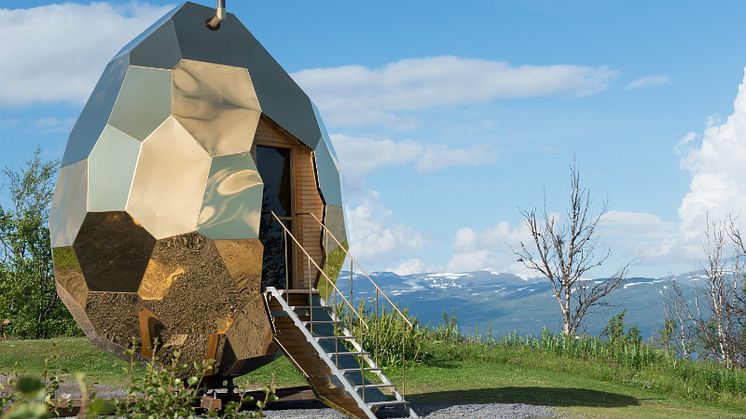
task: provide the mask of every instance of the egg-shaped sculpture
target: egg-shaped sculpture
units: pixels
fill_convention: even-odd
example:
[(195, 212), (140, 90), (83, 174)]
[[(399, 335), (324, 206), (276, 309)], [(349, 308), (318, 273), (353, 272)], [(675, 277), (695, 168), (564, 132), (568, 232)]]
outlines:
[[(216, 31), (204, 25), (215, 9), (187, 2), (173, 9), (121, 50), (106, 67), (69, 136), (56, 187), (50, 221), (56, 283), (59, 296), (87, 336), (103, 349), (121, 356), (134, 340), (142, 357), (150, 357), (156, 340), (165, 351), (179, 350), (184, 363), (215, 360), (215, 374), (225, 377), (241, 375), (274, 359), (278, 353), (262, 293), (267, 286), (309, 289), (319, 281), (319, 271), (307, 269), (306, 253), (335, 279), (341, 267), (328, 265), (346, 243), (338, 160), (317, 110), (311, 100), (234, 15), (228, 14)], [(279, 218), (303, 247), (289, 246)], [(323, 230), (316, 217), (329, 228)]]

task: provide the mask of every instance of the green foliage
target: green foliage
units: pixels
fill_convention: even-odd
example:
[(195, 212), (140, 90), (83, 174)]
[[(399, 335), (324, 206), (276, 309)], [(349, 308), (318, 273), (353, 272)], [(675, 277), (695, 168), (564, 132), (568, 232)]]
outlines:
[(622, 311), (610, 319), (608, 325), (602, 330), (602, 336), (607, 337), (610, 345), (629, 344), (641, 344), (642, 340), (639, 330), (636, 326), (625, 326), (624, 319), (627, 310)]
[(53, 184), (57, 163), (43, 161), (38, 148), (31, 160), (20, 170), (5, 168), (3, 173), (9, 206), (0, 206), (0, 320), (8, 319), (13, 322), (8, 331), (11, 336), (22, 338), (48, 338), (53, 336), (74, 335), (81, 333), (57, 296), (54, 282), (49, 231), (47, 222), (53, 194)]
[[(85, 374), (75, 373), (74, 375), (80, 389), (81, 399), (88, 402), (78, 416), (94, 418), (110, 416), (134, 418), (175, 418), (196, 417), (199, 412), (196, 406), (203, 391), (201, 384), (203, 379), (212, 369), (210, 361), (190, 367), (179, 362), (179, 354), (175, 351), (167, 363), (161, 363), (157, 356), (157, 350), (152, 360), (146, 363), (144, 375), (139, 373), (139, 362), (136, 358), (134, 349), (128, 349), (127, 354), (131, 360), (123, 372), (127, 375), (126, 398), (114, 401), (100, 398), (93, 391)], [(45, 370), (41, 376), (23, 375), (19, 376), (15, 369), (0, 380), (0, 412), (6, 411), (1, 419), (32, 418), (48, 418), (55, 408), (54, 399), (59, 388), (60, 372), (49, 367), (52, 363), (48, 357), (45, 361)], [(243, 397), (237, 402), (229, 402), (221, 413), (221, 417), (263, 417), (263, 410), (269, 402), (277, 400), (275, 383), (273, 376), (272, 383), (264, 388), (264, 397), (261, 401)], [(207, 417), (217, 417), (218, 411), (209, 411)], [(184, 374), (191, 369), (199, 372), (190, 376)], [(242, 408), (253, 407), (253, 411), (241, 412)]]
[(353, 315), (348, 309), (340, 304), (337, 308), (338, 317), (343, 319), (351, 333), (359, 339), (359, 343), (370, 352), (380, 367), (402, 366), (403, 361), (413, 363), (422, 362), (424, 358), (422, 347), (429, 329), (420, 327), (416, 319), (409, 316), (406, 310), (402, 313), (409, 319), (413, 326), (411, 329), (403, 320), (399, 314), (392, 310), (388, 311), (384, 308), (380, 308), (380, 312), (376, 315), (375, 305), (368, 305), (362, 300), (357, 311), (369, 326), (367, 330), (361, 326), (357, 316)]

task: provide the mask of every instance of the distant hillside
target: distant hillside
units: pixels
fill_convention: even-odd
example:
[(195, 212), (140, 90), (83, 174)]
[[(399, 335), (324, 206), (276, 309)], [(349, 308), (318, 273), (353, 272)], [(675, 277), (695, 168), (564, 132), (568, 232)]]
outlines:
[[(523, 279), (512, 274), (487, 272), (417, 274), (402, 276), (389, 272), (378, 272), (370, 275), (391, 298), (416, 316), (422, 324), (441, 324), (444, 313), (455, 313), (460, 329), (467, 334), (473, 334), (476, 326), (480, 334), (486, 334), (490, 322), (492, 322), (492, 335), (498, 337), (512, 332), (537, 335), (545, 325), (552, 331), (559, 331), (561, 326), (558, 306), (551, 294), (551, 286), (545, 279)], [(637, 325), (646, 339), (659, 330), (664, 319), (662, 298), (670, 284), (671, 278), (660, 279), (637, 277), (632, 279), (607, 300), (614, 306), (602, 309), (588, 317), (586, 333), (599, 334), (611, 316), (626, 309), (625, 321), (631, 325)], [(675, 276), (685, 293), (691, 295), (702, 276), (696, 272)], [(369, 281), (356, 276), (353, 288), (356, 300), (375, 295), (372, 286), (365, 284)], [(349, 272), (343, 272), (337, 284), (346, 295), (349, 291)]]

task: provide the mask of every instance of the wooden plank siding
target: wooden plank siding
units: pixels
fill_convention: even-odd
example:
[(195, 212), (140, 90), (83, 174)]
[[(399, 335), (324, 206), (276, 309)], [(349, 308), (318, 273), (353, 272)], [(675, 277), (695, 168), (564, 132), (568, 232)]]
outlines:
[[(291, 175), (293, 203), (292, 233), (304, 247), (311, 257), (319, 266), (323, 267), (324, 257), (322, 246), (322, 229), (310, 215), (296, 215), (305, 212), (314, 213), (319, 219), (323, 219), (323, 202), (319, 192), (315, 171), (312, 151), (307, 147), (266, 118), (262, 117), (259, 122), (252, 148), (252, 155), (256, 159), (256, 145), (291, 149)], [(314, 285), (321, 275), (311, 263), (311, 270), (308, 269), (306, 255), (294, 245), (294, 276), (291, 287), (307, 289), (311, 280)]]

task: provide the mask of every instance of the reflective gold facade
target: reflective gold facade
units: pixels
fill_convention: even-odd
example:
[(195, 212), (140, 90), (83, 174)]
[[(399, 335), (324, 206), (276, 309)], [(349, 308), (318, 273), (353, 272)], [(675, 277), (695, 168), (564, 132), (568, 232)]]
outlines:
[[(346, 239), (337, 159), (315, 106), (291, 78), (233, 15), (228, 15), (217, 31), (208, 30), (204, 23), (215, 10), (188, 2), (168, 13), (118, 53), (107, 66), (72, 131), (64, 155), (53, 202), (50, 226), (58, 293), (86, 335), (105, 350), (121, 355), (135, 338), (144, 357), (152, 355), (151, 343), (156, 338), (167, 351), (178, 349), (188, 364), (210, 358), (216, 359), (216, 373), (227, 376), (240, 375), (274, 359), (278, 352), (262, 295), (262, 263), (265, 250), (258, 237), (265, 190), (253, 153), (258, 124), (266, 118), (314, 158), (311, 178), (316, 180), (315, 191), (324, 201), (322, 217), (342, 242)], [(320, 266), (337, 245), (317, 231), (315, 240), (324, 250)]]

